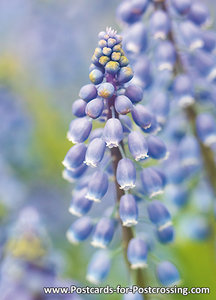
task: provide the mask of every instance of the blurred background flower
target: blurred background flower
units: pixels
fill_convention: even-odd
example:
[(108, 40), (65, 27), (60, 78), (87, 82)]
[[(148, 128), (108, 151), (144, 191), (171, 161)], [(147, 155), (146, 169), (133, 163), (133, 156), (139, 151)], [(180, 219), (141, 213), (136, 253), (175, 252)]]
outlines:
[[(84, 278), (89, 255), (93, 253), (93, 248), (80, 246), (74, 247), (69, 244), (65, 236), (65, 232), (71, 223), (72, 218), (68, 211), (70, 200), (70, 186), (61, 178), (62, 168), (61, 162), (70, 144), (65, 138), (68, 124), (71, 119), (71, 105), (76, 99), (81, 86), (89, 82), (88, 75), (89, 63), (97, 41), (97, 33), (109, 26), (119, 29), (115, 19), (115, 12), (119, 1), (113, 0), (12, 0), (0, 0), (0, 38), (1, 42), (0, 55), (0, 221), (1, 234), (0, 241), (1, 269), (0, 290), (4, 289), (3, 300), (15, 299), (45, 299), (32, 296), (47, 282), (57, 282), (56, 285), (71, 285), (74, 280), (86, 285)], [(215, 286), (215, 242), (209, 232), (205, 217), (199, 216), (198, 212), (208, 212), (212, 199), (204, 195), (198, 197), (192, 193), (187, 194), (188, 190), (180, 197), (176, 190), (167, 191), (181, 205), (183, 201), (191, 203), (189, 212), (183, 218), (184, 208), (176, 213), (177, 243), (168, 249), (161, 246), (157, 253), (162, 259), (169, 255), (183, 274), (185, 286), (210, 286), (213, 290)], [(117, 282), (124, 286), (128, 286), (127, 273), (121, 259), (115, 256), (110, 275), (106, 283), (115, 286)], [(216, 7), (213, 0), (207, 0), (210, 10), (214, 20)], [(24, 237), (26, 233), (25, 222), (33, 237), (29, 245)], [(93, 296), (93, 299), (108, 299), (109, 295)], [(203, 299), (201, 295), (189, 295), (188, 299)], [(171, 300), (178, 299), (182, 296), (174, 295)], [(213, 292), (207, 299), (215, 299)], [(115, 295), (112, 299), (121, 299), (121, 296)], [(209, 189), (205, 184), (202, 190)], [(185, 200), (186, 193), (190, 200)], [(33, 222), (35, 227), (30, 230)]]

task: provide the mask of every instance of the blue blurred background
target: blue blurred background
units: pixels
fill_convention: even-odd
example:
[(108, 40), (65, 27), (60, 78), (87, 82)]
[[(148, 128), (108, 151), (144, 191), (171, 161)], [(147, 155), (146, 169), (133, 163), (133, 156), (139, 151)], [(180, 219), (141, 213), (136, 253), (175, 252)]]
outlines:
[[(16, 232), (16, 227), (19, 220), (26, 217), (25, 210), (28, 206), (37, 220), (44, 229), (47, 235), (36, 233), (42, 240), (49, 243), (49, 257), (54, 257), (59, 277), (67, 279), (71, 283), (73, 279), (86, 285), (85, 274), (89, 252), (93, 252), (89, 245), (75, 247), (70, 245), (65, 237), (65, 233), (74, 218), (67, 212), (70, 201), (70, 186), (61, 178), (62, 168), (61, 162), (70, 145), (66, 138), (67, 127), (72, 117), (71, 110), (72, 102), (77, 99), (80, 86), (88, 82), (88, 70), (91, 57), (97, 41), (97, 34), (107, 26), (119, 29), (115, 19), (115, 10), (119, 1), (115, 0), (10, 0), (0, 0), (0, 7), (0, 125), (0, 217), (1, 235), (0, 239), (1, 255), (1, 276), (5, 277), (5, 260), (14, 253), (19, 244), (12, 244), (12, 248), (8, 246)], [(205, 243), (191, 242), (178, 235), (176, 243), (168, 249), (162, 247), (161, 251), (166, 253), (166, 257), (172, 257), (176, 262), (184, 279), (184, 286), (205, 286), (215, 290), (215, 241), (211, 240)], [(128, 286), (122, 259), (117, 259), (113, 267), (107, 283), (115, 286), (117, 283)], [(215, 299), (215, 294), (188, 296), (188, 299)], [(209, 1), (213, 16), (215, 11), (215, 1)], [(29, 290), (28, 282), (22, 287)], [(98, 299), (107, 298), (112, 296), (99, 296)], [(26, 279), (19, 277), (22, 284)], [(35, 222), (32, 228), (31, 233), (35, 230)], [(21, 236), (25, 231), (25, 226), (21, 231)], [(13, 298), (7, 295), (4, 300)], [(30, 252), (31, 244), (26, 247)], [(182, 297), (176, 295), (173, 300)], [(27, 228), (31, 221), (27, 220)], [(117, 295), (112, 299), (119, 299)]]

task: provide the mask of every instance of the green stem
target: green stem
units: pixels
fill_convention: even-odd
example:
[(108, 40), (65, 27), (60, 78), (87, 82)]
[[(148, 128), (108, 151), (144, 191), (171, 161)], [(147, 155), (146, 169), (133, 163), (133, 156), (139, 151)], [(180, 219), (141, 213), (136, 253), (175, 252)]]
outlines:
[[(130, 241), (134, 236), (132, 229), (130, 227), (126, 227), (121, 224), (122, 232), (122, 241), (124, 253), (124, 257), (129, 270), (131, 273), (130, 263), (128, 260), (127, 255), (127, 251), (128, 245)], [(140, 286), (141, 287), (146, 287), (146, 283), (147, 279), (146, 278), (146, 273), (144, 276), (144, 272), (140, 269), (135, 270), (135, 277), (136, 285)], [(119, 161), (122, 157), (119, 148), (113, 148), (109, 151), (111, 151), (111, 155), (113, 159), (113, 168), (114, 174), (116, 174), (117, 166)], [(117, 200), (119, 203), (121, 196), (125, 195), (124, 194), (124, 191), (120, 189), (115, 176), (115, 182), (116, 190)], [(148, 299), (148, 295), (145, 295), (145, 299)], [(143, 297), (144, 299), (144, 294)]]
[[(132, 229), (130, 227), (126, 227), (121, 224), (122, 234), (122, 243), (124, 254), (125, 261), (128, 267), (129, 272), (131, 273), (131, 271), (130, 262), (128, 261), (127, 254), (128, 245), (130, 241), (134, 236)], [(124, 145), (122, 141), (120, 146), (121, 150), (122, 151), (120, 151), (119, 147), (115, 147), (110, 149), (112, 159), (113, 169), (113, 173), (116, 174), (118, 163), (122, 158), (122, 154), (121, 152), (124, 152)], [(143, 271), (139, 269), (135, 271), (135, 284), (141, 287), (146, 287), (147, 278)], [(116, 189), (116, 195), (117, 203), (121, 202), (120, 201), (120, 198), (125, 194), (123, 190), (121, 189), (120, 188), (117, 181), (116, 176), (114, 176), (115, 185)], [(107, 118), (109, 119), (113, 117), (113, 115), (111, 107), (114, 107), (115, 95), (109, 100), (107, 104), (108, 112)], [(118, 118), (118, 114), (115, 110), (114, 112), (116, 118)], [(108, 77), (107, 80), (113, 83), (111, 78)], [(145, 300), (148, 300), (148, 295), (145, 295)], [(144, 296), (143, 294), (143, 298), (144, 300)]]
[(192, 106), (190, 106), (185, 109), (185, 114), (186, 112), (187, 117), (190, 122), (193, 132), (199, 144), (203, 160), (203, 163), (205, 168), (206, 174), (213, 190), (213, 191), (216, 196), (216, 167), (214, 158), (214, 154), (210, 147), (207, 146), (203, 144), (199, 138), (197, 133), (196, 126), (197, 113), (194, 105)]

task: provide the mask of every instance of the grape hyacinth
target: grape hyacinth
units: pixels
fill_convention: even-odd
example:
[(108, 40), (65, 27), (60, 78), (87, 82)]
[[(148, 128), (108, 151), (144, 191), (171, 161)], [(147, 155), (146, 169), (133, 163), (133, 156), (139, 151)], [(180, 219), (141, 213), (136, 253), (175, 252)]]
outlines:
[[(215, 118), (216, 113), (215, 108), (215, 73), (215, 33), (208, 28), (211, 23), (211, 18), (206, 4), (201, 1), (181, 0), (164, 0), (160, 1), (149, 1), (145, 9), (133, 18), (125, 18), (125, 10), (128, 16), (134, 16), (132, 7), (125, 4), (131, 1), (122, 1), (117, 10), (117, 19), (123, 28), (123, 44), (125, 52), (134, 70), (134, 76), (131, 82), (141, 87), (145, 98), (135, 107), (141, 107), (132, 111), (133, 120), (140, 126), (145, 133), (152, 133), (147, 139), (148, 150), (147, 155), (153, 159), (167, 159), (162, 162), (166, 179), (165, 193), (161, 196), (174, 217), (178, 216), (179, 220), (176, 225), (178, 234), (184, 238), (188, 237), (194, 240), (202, 241), (210, 237), (213, 232), (214, 225), (212, 221), (214, 217), (213, 209), (216, 195)], [(164, 189), (162, 180), (153, 167), (141, 170), (142, 192), (149, 197), (153, 197), (162, 193)], [(168, 220), (163, 228), (154, 223), (158, 240), (162, 243), (170, 243), (175, 236), (172, 223)], [(203, 187), (203, 182), (209, 182), (205, 186), (206, 194), (211, 195), (209, 201), (205, 203), (200, 196), (196, 196), (197, 201), (189, 204), (189, 198), (193, 197), (191, 190), (200, 192)], [(144, 108), (153, 113), (150, 129), (145, 122), (147, 118)], [(180, 214), (182, 209), (188, 210), (188, 218), (182, 218)], [(159, 206), (153, 209), (154, 213), (159, 212)], [(166, 269), (161, 267), (162, 273), (166, 274)], [(149, 208), (149, 215), (151, 220), (152, 214)], [(154, 199), (151, 205), (156, 204)], [(158, 216), (159, 220), (163, 209)], [(144, 102), (145, 108), (141, 106)], [(138, 26), (142, 31), (137, 30)], [(194, 212), (198, 214), (196, 218)], [(155, 136), (156, 132), (159, 136)]]
[[(2, 232), (0, 240), (1, 265), (0, 270), (1, 300), (92, 299), (102, 299), (107, 298), (131, 300), (141, 300), (178, 299), (180, 288), (183, 296), (191, 286), (198, 287), (197, 291), (212, 294), (214, 288), (216, 233), (216, 28), (215, 20), (216, 0), (187, 0), (53, 1), (1, 0), (0, 7), (3, 46), (0, 53), (1, 76), (0, 93), (0, 115), (2, 122), (0, 130), (0, 217)], [(54, 186), (60, 180), (52, 166), (58, 166), (62, 160), (62, 176), (68, 183), (68, 210), (62, 219), (58, 209), (64, 207), (65, 197)], [(45, 293), (43, 286), (60, 287), (73, 284), (82, 291), (65, 295)], [(42, 213), (50, 224), (51, 236), (47, 235), (38, 214), (34, 208), (22, 209), (29, 193), (30, 204), (39, 207), (43, 201)], [(63, 115), (70, 100), (72, 113), (65, 144), (59, 139), (65, 124)], [(125, 292), (130, 287), (147, 288), (161, 286), (161, 293), (152, 294)], [(106, 287), (99, 295), (87, 295), (87, 286), (97, 288)], [(63, 271), (64, 276), (75, 276), (80, 282), (60, 280)], [(92, 35), (106, 26), (107, 20), (114, 22), (94, 39)], [(106, 294), (107, 288), (121, 288), (121, 293)], [(54, 185), (43, 185), (44, 179), (50, 180), (50, 174)], [(53, 251), (50, 237), (60, 252)], [(60, 198), (60, 208), (55, 205), (56, 198)], [(172, 287), (170, 296), (159, 295), (169, 293), (168, 287)], [(113, 10), (116, 4), (116, 24)], [(16, 218), (15, 226), (8, 224)], [(52, 164), (56, 157), (60, 162)], [(86, 74), (82, 83), (83, 70)], [(19, 39), (18, 47), (13, 47)], [(76, 97), (66, 97), (75, 93)]]
[[(149, 229), (157, 243), (167, 243), (173, 241), (173, 228), (170, 215), (165, 206), (158, 200), (154, 200), (156, 210), (149, 215), (150, 229), (143, 223), (143, 210), (147, 214), (146, 202), (151, 201), (157, 195), (162, 194), (166, 183), (165, 174), (158, 168), (149, 167), (145, 165), (155, 161), (159, 162), (167, 158), (168, 151), (163, 140), (155, 136), (161, 127), (153, 109), (140, 103), (143, 98), (143, 88), (133, 76), (133, 71), (122, 47), (123, 39), (114, 29), (107, 28), (105, 32), (100, 32), (98, 44), (93, 55), (89, 73), (91, 83), (83, 86), (80, 90), (79, 99), (74, 102), (72, 110), (76, 118), (71, 123), (67, 136), (70, 141), (74, 144), (67, 154), (63, 162), (65, 169), (62, 176), (69, 181), (74, 183), (71, 204), (69, 211), (74, 215), (80, 217), (71, 226), (67, 233), (68, 240), (75, 244), (90, 238), (92, 247), (101, 248), (112, 248), (116, 243), (117, 227), (121, 225), (122, 237), (122, 249), (125, 255), (127, 264), (138, 272), (140, 280), (136, 284), (147, 285), (140, 269), (148, 266), (148, 254), (151, 249), (145, 239), (136, 237), (131, 227), (137, 225), (142, 233)], [(90, 263), (87, 274), (87, 279), (93, 283), (98, 283), (106, 279), (111, 265), (112, 251), (107, 249), (95, 254)], [(107, 209), (99, 216), (90, 217), (90, 213), (98, 205), (102, 210), (105, 204)], [(126, 16), (124, 4), (118, 13), (126, 20), (136, 19), (138, 15)], [(145, 7), (139, 6), (141, 15), (147, 7), (148, 0)], [(155, 24), (156, 28), (163, 29), (164, 25)], [(164, 115), (164, 110), (162, 106), (158, 113)], [(142, 214), (138, 215), (141, 207)], [(113, 196), (115, 199), (112, 205)]]
[[(16, 299), (26, 299), (33, 300), (42, 299), (46, 300), (50, 299), (50, 295), (46, 295), (43, 290), (44, 286), (66, 285), (66, 280), (59, 280), (59, 263), (56, 259), (56, 254), (51, 246), (48, 234), (42, 222), (36, 209), (32, 207), (24, 207), (19, 214), (15, 222), (10, 228), (7, 234), (6, 241), (4, 246), (0, 271), (0, 286), (2, 290), (1, 299), (3, 300)], [(52, 299), (64, 299), (79, 300), (84, 299), (75, 293), (72, 295), (52, 295)]]

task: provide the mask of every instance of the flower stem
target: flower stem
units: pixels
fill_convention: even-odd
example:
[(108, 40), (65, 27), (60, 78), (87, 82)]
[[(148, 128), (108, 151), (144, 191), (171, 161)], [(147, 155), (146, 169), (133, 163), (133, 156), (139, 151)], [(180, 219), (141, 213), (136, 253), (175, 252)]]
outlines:
[[(129, 270), (130, 271), (131, 271), (130, 267), (130, 263), (128, 260), (127, 255), (127, 251), (128, 245), (130, 241), (134, 236), (132, 229), (130, 227), (126, 227), (122, 225), (121, 224), (122, 230), (122, 240), (124, 252), (124, 257)], [(109, 151), (111, 151), (111, 155), (113, 159), (113, 169), (115, 175), (116, 171), (119, 160), (122, 158), (121, 151), (120, 153), (119, 148), (113, 148)], [(135, 276), (136, 284), (137, 285), (141, 287), (146, 287), (146, 273), (145, 276), (141, 269), (138, 269), (134, 272), (136, 272)], [(120, 189), (116, 179), (116, 176), (115, 178), (115, 182), (116, 190), (117, 200), (119, 203), (121, 196), (125, 195), (124, 194), (124, 191)], [(148, 299), (147, 295), (145, 295), (145, 299)], [(144, 299), (144, 294), (143, 297)]]
[[(122, 241), (124, 253), (124, 257), (130, 273), (131, 273), (130, 263), (128, 260), (127, 255), (127, 251), (128, 245), (130, 241), (134, 236), (132, 229), (130, 227), (126, 227), (121, 224), (122, 232)], [(122, 153), (120, 152), (124, 150), (124, 146), (122, 141), (121, 146), (121, 151), (118, 147), (112, 148), (110, 149), (111, 153), (113, 168), (113, 173), (116, 174), (117, 167), (118, 163), (122, 158)], [(139, 269), (135, 271), (135, 284), (141, 287), (146, 287), (146, 273), (144, 276), (144, 272), (140, 269)], [(119, 186), (115, 175), (115, 179), (116, 195), (118, 204), (120, 202), (120, 198), (124, 195), (124, 192)], [(107, 117), (108, 119), (113, 117), (112, 107), (114, 103), (115, 99), (115, 95), (109, 100), (108, 109), (108, 113)], [(115, 110), (115, 117), (118, 118), (118, 114)], [(147, 300), (149, 295), (145, 295), (145, 300)], [(144, 299), (144, 294), (143, 297)]]
[(214, 154), (210, 147), (207, 146), (202, 143), (197, 134), (196, 125), (197, 111), (196, 113), (195, 107), (194, 105), (186, 108), (185, 110), (187, 117), (190, 122), (192, 129), (197, 140), (199, 144), (202, 155), (204, 167), (205, 167), (206, 174), (208, 178), (211, 185), (213, 191), (216, 196), (216, 167), (214, 158)]

